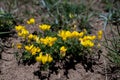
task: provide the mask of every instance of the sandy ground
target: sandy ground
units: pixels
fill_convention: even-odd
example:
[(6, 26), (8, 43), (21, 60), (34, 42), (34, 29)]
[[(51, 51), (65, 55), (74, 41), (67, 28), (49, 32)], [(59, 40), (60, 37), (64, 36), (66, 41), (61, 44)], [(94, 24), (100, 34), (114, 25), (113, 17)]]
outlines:
[[(0, 76), (0, 80), (40, 80), (37, 75), (36, 77), (33, 73), (38, 70), (38, 66), (39, 64), (37, 63), (33, 65), (28, 66), (28, 65), (25, 66), (21, 64), (19, 65), (18, 65), (13, 53), (12, 52), (15, 50), (11, 49), (6, 50), (8, 51), (5, 53), (4, 51), (2, 54), (2, 59), (0, 61), (0, 67), (1, 71)], [(52, 74), (50, 78), (50, 80), (101, 80), (105, 80), (105, 79), (104, 75), (100, 74), (101, 71), (101, 73), (104, 71), (100, 70), (103, 68), (99, 68), (101, 67), (97, 65), (93, 67), (94, 72), (89, 72), (91, 71), (86, 72), (82, 65), (80, 63), (76, 65), (76, 70), (71, 69), (68, 71), (69, 73), (68, 75), (69, 79), (67, 79), (65, 75), (63, 73), (64, 70), (60, 70), (59, 74), (55, 75), (57, 74)], [(11, 52), (10, 53), (7, 53), (7, 52)]]

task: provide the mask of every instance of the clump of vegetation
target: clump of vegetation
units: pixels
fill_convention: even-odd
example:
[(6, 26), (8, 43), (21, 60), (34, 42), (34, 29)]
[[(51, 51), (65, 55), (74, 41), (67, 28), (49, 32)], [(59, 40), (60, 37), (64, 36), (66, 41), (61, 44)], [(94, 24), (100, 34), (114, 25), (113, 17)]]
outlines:
[(10, 32), (14, 27), (15, 25), (13, 16), (11, 14), (7, 13), (5, 13), (1, 8), (0, 13), (0, 36), (6, 36), (3, 34), (7, 34), (7, 35), (12, 32)]
[[(98, 31), (98, 34), (95, 35), (89, 34), (88, 33), (85, 29), (81, 31), (71, 30), (64, 30), (62, 29), (57, 32), (51, 30), (51, 25), (47, 24), (41, 24), (37, 27), (39, 28), (39, 32), (36, 34), (31, 33), (27, 30), (25, 26), (19, 25), (15, 27), (15, 29), (17, 32), (18, 36), (22, 38), (21, 41), (22, 39), (21, 43), (17, 43), (18, 52), (16, 53), (20, 54), (19, 51), (20, 50), (22, 56), (18, 55), (20, 57), (19, 61), (26, 64), (27, 63), (35, 62), (39, 62), (40, 64), (40, 70), (47, 70), (52, 68), (56, 66), (57, 63), (62, 64), (56, 67), (58, 68), (59, 70), (60, 66), (65, 67), (68, 63), (74, 65), (71, 63), (75, 63), (74, 64), (81, 62), (79, 61), (83, 61), (83, 64), (87, 64), (90, 62), (92, 62), (92, 60), (96, 53), (94, 50), (94, 48), (100, 48), (97, 46), (99, 43), (99, 42), (102, 38), (102, 30)], [(30, 25), (34, 25), (35, 27), (35, 20), (36, 19), (32, 18), (26, 22)], [(89, 61), (89, 62), (86, 61), (90, 60)]]
[(52, 29), (58, 31), (59, 29), (63, 29), (68, 30), (72, 28), (75, 29), (76, 26), (78, 30), (79, 28), (80, 30), (86, 28), (88, 32), (89, 30), (90, 32), (91, 26), (89, 23), (89, 20), (93, 14), (94, 13), (90, 12), (90, 10), (85, 4), (81, 3), (75, 3), (67, 0), (63, 1), (58, 0), (57, 3), (55, 0), (51, 1), (47, 0), (42, 0), (41, 3), (41, 5), (39, 5), (43, 8), (42, 9), (40, 13), (41, 15), (45, 15), (42, 18), (42, 22), (49, 23), (52, 25)]
[(120, 70), (120, 27), (118, 26), (110, 26), (111, 31), (110, 29), (111, 34), (110, 32), (111, 36), (110, 34), (109, 39), (108, 36), (105, 35), (104, 39), (105, 37), (105, 43), (104, 41), (105, 44), (104, 45), (107, 52), (107, 55), (106, 56), (109, 61), (108, 68), (107, 69), (107, 73), (105, 74), (111, 74), (107, 76), (109, 76), (109, 80), (115, 80), (113, 79), (118, 80), (120, 77), (119, 78)]
[[(107, 58), (109, 62), (108, 67), (106, 71), (107, 71), (106, 75), (109, 74), (109, 80), (118, 80), (119, 78), (120, 71), (119, 73), (120, 67), (120, 45), (119, 47), (120, 43), (120, 13), (119, 6), (120, 8), (119, 2), (120, 4), (119, 0), (101, 0), (105, 2), (103, 3), (106, 4), (105, 9), (108, 13), (103, 15), (101, 15), (101, 17), (104, 21), (104, 28), (105, 32), (103, 33), (105, 33), (105, 37), (104, 46), (107, 52), (106, 58)], [(106, 33), (107, 29), (109, 29), (108, 32), (107, 31)], [(108, 34), (109, 31), (109, 36)]]
[[(108, 59), (115, 65), (120, 67), (120, 30), (119, 26), (113, 26), (115, 27), (111, 28), (111, 38), (107, 39), (109, 38), (105, 37), (105, 44), (106, 42), (105, 46), (108, 51)], [(114, 28), (114, 29), (113, 30), (113, 28)]]

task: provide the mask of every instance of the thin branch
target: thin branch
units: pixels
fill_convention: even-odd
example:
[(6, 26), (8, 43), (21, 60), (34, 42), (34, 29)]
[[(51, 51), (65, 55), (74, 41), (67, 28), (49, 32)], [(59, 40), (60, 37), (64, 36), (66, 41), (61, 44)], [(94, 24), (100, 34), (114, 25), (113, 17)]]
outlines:
[(105, 59), (104, 59), (105, 71), (105, 80), (108, 80), (107, 73), (107, 67)]

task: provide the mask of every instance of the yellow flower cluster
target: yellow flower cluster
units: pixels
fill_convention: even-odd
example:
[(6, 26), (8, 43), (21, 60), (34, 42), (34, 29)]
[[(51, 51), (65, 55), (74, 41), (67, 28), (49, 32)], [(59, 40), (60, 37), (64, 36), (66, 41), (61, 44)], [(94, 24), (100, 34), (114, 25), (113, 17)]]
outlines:
[(64, 46), (63, 45), (60, 49), (60, 54), (64, 57), (66, 54), (67, 48)]
[(32, 55), (36, 55), (37, 53), (41, 51), (42, 50), (38, 47), (33, 46), (35, 45), (29, 45), (31, 46), (26, 45), (25, 47), (25, 51), (26, 50), (32, 54)]
[(18, 31), (22, 31), (20, 30), (25, 29), (25, 27), (21, 25), (17, 25), (19, 26), (15, 26), (15, 30)]
[(16, 45), (18, 49), (21, 49), (22, 48), (22, 44), (21, 43), (17, 43)]
[(51, 46), (52, 46), (57, 39), (56, 37), (50, 37), (48, 36), (44, 38), (40, 38), (40, 42), (46, 45)]
[(93, 47), (94, 45), (93, 39), (94, 41), (96, 38), (96, 36), (84, 36), (83, 38), (79, 38), (79, 39), (81, 43), (84, 47)]
[(53, 61), (53, 59), (50, 54), (43, 55), (41, 51), (39, 55), (39, 56), (36, 57), (36, 61), (41, 62), (43, 63), (41, 64), (44, 64), (48, 62), (49, 62), (49, 63)]
[(38, 38), (38, 36), (37, 35), (29, 34), (28, 36), (28, 40), (37, 40)]
[[(55, 37), (47, 36), (43, 34), (42, 36), (45, 36), (43, 37), (38, 37), (41, 36), (41, 35), (35, 35), (28, 32), (30, 31), (26, 30), (25, 26), (17, 25), (19, 26), (15, 26), (16, 31), (18, 32), (18, 36), (22, 37), (26, 40), (23, 41), (27, 42), (25, 44), (21, 44), (21, 43), (16, 44), (18, 49), (21, 49), (23, 45), (24, 46), (24, 50), (31, 54), (30, 56), (34, 56), (35, 60), (42, 63), (43, 64), (49, 63), (56, 59), (57, 58), (53, 56), (57, 56), (53, 54), (56, 53), (61, 53), (57, 55), (59, 55), (63, 57), (66, 56), (66, 53), (70, 53), (72, 52), (69, 52), (73, 50), (69, 50), (69, 46), (66, 45), (66, 47), (64, 46), (60, 46), (63, 45), (68, 44), (72, 42), (74, 45), (74, 42), (76, 43), (74, 47), (81, 45), (85, 47), (91, 48), (95, 45), (94, 41), (96, 38), (97, 36), (97, 40), (100, 40), (102, 38), (102, 34), (103, 34), (102, 30), (98, 31), (97, 35), (96, 36), (92, 35), (87, 35), (87, 32), (84, 28), (84, 30), (80, 32), (76, 31), (72, 31), (60, 30), (57, 34), (57, 36), (55, 33)], [(43, 25), (39, 25), (39, 28), (43, 31), (45, 31), (50, 30), (51, 26), (46, 24), (41, 24)], [(35, 22), (35, 20), (36, 19), (32, 18), (27, 21), (27, 24), (34, 24)], [(78, 51), (79, 54), (79, 52), (82, 47), (78, 48), (80, 49), (76, 48), (71, 48), (74, 50)], [(69, 14), (69, 15), (70, 18), (74, 18), (74, 15), (73, 14)], [(45, 50), (48, 49), (48, 48), (45, 48), (46, 46), (41, 46), (43, 45), (47, 45), (47, 47), (49, 46), (49, 49), (53, 49), (51, 50)], [(59, 41), (58, 43), (60, 44), (57, 44), (57, 39)], [(57, 50), (55, 49), (59, 49), (60, 50)], [(41, 32), (39, 33), (44, 33), (42, 32)], [(70, 40), (68, 40), (66, 39), (70, 39)], [(53, 53), (51, 54), (48, 53)], [(72, 40), (71, 39), (72, 38), (73, 38)], [(76, 41), (72, 41), (74, 40)], [(71, 43), (70, 45), (72, 45)], [(57, 45), (57, 48), (56, 47)], [(50, 51), (52, 52), (49, 52)]]
[(34, 24), (35, 23), (35, 19), (33, 18), (32, 18), (28, 20), (27, 23), (28, 24)]
[(18, 25), (19, 26), (15, 26), (15, 30), (18, 32), (18, 36), (25, 38), (26, 38), (26, 37), (29, 33), (28, 29), (27, 31), (26, 28), (24, 26)]
[(59, 36), (64, 40), (68, 39), (66, 38), (71, 38), (76, 37), (74, 38), (81, 37), (84, 35), (84, 32), (80, 32), (80, 33), (76, 31), (73, 31), (73, 32), (61, 30), (60, 32), (59, 30), (58, 36)]
[(102, 38), (103, 32), (104, 31), (100, 30), (98, 32), (98, 39), (101, 40)]
[(39, 25), (39, 28), (43, 31), (49, 30), (51, 27), (52, 26), (45, 24), (41, 24), (43, 25)]

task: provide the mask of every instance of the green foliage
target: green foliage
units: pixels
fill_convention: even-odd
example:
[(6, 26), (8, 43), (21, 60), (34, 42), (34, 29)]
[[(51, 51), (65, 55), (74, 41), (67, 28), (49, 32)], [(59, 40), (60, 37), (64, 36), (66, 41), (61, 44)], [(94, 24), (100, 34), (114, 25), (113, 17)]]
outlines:
[(120, 9), (118, 8), (116, 8), (113, 12), (111, 22), (116, 25), (120, 25)]
[(117, 66), (120, 66), (120, 13), (119, 6), (120, 5), (116, 4), (120, 2), (117, 0), (112, 2), (112, 0), (111, 1), (109, 0), (102, 0), (106, 2), (103, 3), (108, 4), (105, 6), (109, 6), (108, 11), (108, 13), (103, 15), (101, 15), (99, 16), (103, 19), (101, 20), (104, 20), (104, 29), (106, 32), (106, 29), (110, 29), (110, 35), (108, 39), (108, 36), (105, 35), (105, 46), (108, 52), (108, 56), (107, 54), (109, 60), (114, 64)]
[(111, 35), (112, 35), (110, 39), (109, 37), (109, 39), (105, 37), (105, 42), (106, 40), (105, 44), (106, 42), (105, 46), (108, 52), (108, 58), (111, 62), (117, 66), (120, 66), (120, 27), (118, 26), (114, 26), (116, 27), (112, 27), (111, 30)]
[(13, 21), (14, 21), (14, 19), (12, 15), (8, 13), (5, 13), (1, 8), (0, 13), (0, 35), (3, 34), (8, 33), (13, 29), (15, 25)]
[[(45, 70), (49, 68), (54, 66), (55, 68), (54, 64), (61, 63), (63, 63), (64, 66), (66, 66), (65, 62), (66, 63), (71, 63), (71, 61), (78, 63), (81, 59), (83, 61), (87, 59), (91, 59), (95, 54), (94, 48), (97, 47), (99, 40), (98, 36), (101, 37), (102, 37), (102, 31), (99, 31), (100, 34), (95, 35), (91, 35), (85, 30), (84, 30), (80, 32), (76, 31), (77, 30), (72, 31), (68, 30), (59, 30), (58, 32), (54, 31), (51, 30), (51, 26), (46, 24), (41, 24), (43, 25), (39, 25), (40, 31), (38, 31), (36, 35), (31, 33), (23, 26), (19, 25), (15, 27), (16, 30), (18, 34), (18, 36), (22, 38), (22, 42), (17, 45), (17, 48), (21, 50), (22, 50), (22, 55), (20, 59), (21, 60), (24, 62), (29, 63), (27, 62), (35, 61), (40, 62), (41, 66), (40, 68), (45, 69)], [(33, 23), (35, 23), (33, 18), (28, 21), (27, 21), (29, 25), (28, 26), (32, 24), (32, 25), (36, 25)], [(85, 64), (87, 64), (86, 62)]]
[[(81, 3), (75, 3), (70, 1), (64, 0), (65, 1), (58, 0), (57, 2), (54, 0), (42, 0), (43, 10), (41, 13), (42, 14), (43, 12), (45, 16), (46, 14), (47, 18), (45, 17), (42, 18), (43, 24), (45, 21), (45, 23), (47, 22), (51, 24), (53, 29), (57, 31), (60, 29), (70, 30), (74, 25), (78, 26), (76, 27), (80, 29), (80, 30), (86, 28), (87, 30), (91, 29), (86, 25), (89, 24), (89, 20), (91, 17), (91, 13), (89, 13), (89, 10), (86, 5), (85, 5)], [(46, 8), (47, 14), (45, 11)]]

